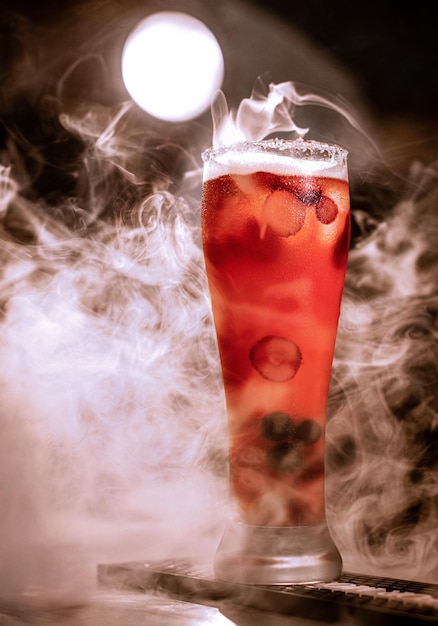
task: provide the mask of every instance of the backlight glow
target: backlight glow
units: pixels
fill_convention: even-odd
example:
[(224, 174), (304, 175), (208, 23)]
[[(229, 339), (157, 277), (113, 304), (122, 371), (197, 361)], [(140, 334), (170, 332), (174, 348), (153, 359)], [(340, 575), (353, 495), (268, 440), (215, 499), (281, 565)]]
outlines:
[(159, 119), (176, 122), (189, 120), (197, 117), (207, 110), (215, 93), (222, 85), (224, 66), (222, 51), (212, 32), (200, 21), (186, 14), (175, 12), (159, 12), (145, 19), (131, 32), (124, 46), (122, 57), (122, 74), (125, 85), (132, 99), (146, 112)]

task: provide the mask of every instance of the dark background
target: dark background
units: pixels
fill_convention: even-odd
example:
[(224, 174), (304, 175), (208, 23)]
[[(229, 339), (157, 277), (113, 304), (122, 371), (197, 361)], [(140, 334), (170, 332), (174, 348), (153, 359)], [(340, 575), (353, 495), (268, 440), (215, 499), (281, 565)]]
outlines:
[[(438, 59), (437, 50), (437, 27), (433, 19), (433, 2), (423, 0), (413, 3), (397, 2), (386, 0), (379, 2), (364, 2), (311, 0), (298, 4), (282, 0), (270, 0), (269, 6), (272, 11), (295, 24), (328, 50), (359, 77), (365, 94), (376, 110), (382, 114), (406, 113), (422, 115), (435, 115), (438, 102), (438, 79), (434, 68)], [(267, 4), (258, 0), (260, 5)]]
[[(435, 160), (438, 153), (438, 41), (432, 1), (419, 0), (414, 4), (385, 0), (381, 2), (306, 0), (242, 0), (238, 2), (190, 0), (42, 0), (37, 3), (29, 0), (3, 0), (0, 10), (0, 115), (7, 128), (32, 126), (34, 135), (38, 124), (41, 130), (38, 142), (45, 142), (42, 119), (35, 119), (36, 102), (57, 95), (57, 86), (68, 68), (68, 79), (62, 93), (77, 101), (84, 100), (110, 105), (128, 99), (120, 74), (120, 57), (124, 41), (132, 28), (149, 13), (160, 10), (183, 10), (205, 21), (217, 36), (224, 52), (226, 69), (225, 92), (234, 105), (248, 95), (258, 75), (268, 69), (275, 82), (285, 80), (302, 81), (328, 88), (365, 109), (371, 120), (372, 132), (389, 158), (405, 169), (416, 159)], [(183, 143), (194, 136), (191, 131), (149, 121), (163, 136), (170, 133)], [(265, 25), (270, 38), (262, 42), (265, 16), (271, 16), (274, 21)], [(209, 125), (210, 120), (208, 112), (197, 124)], [(336, 79), (326, 69), (336, 64)], [(305, 43), (301, 58), (300, 35)], [(316, 71), (319, 58), (321, 69)]]
[[(300, 2), (288, 0), (252, 0), (249, 4), (255, 5), (289, 22), (325, 49), (359, 77), (364, 93), (375, 110), (383, 115), (404, 114), (435, 117), (438, 104), (438, 81), (436, 67), (438, 56), (437, 26), (434, 16), (434, 3), (429, 0), (418, 0), (414, 4), (387, 0), (380, 2), (307, 0)], [(74, 9), (82, 8), (79, 20), (87, 21), (87, 8), (100, 11), (102, 15), (119, 11), (122, 20), (132, 7), (146, 9), (153, 4), (158, 9), (166, 10), (169, 3), (136, 2), (132, 0), (126, 2), (78, 0), (42, 0), (38, 3), (27, 0), (3, 0), (2, 5), (3, 16), (1, 25), (3, 45), (14, 43), (7, 40), (11, 29), (10, 12), (15, 12), (29, 18), (35, 28), (50, 24), (54, 25)], [(184, 2), (175, 4), (184, 11)]]

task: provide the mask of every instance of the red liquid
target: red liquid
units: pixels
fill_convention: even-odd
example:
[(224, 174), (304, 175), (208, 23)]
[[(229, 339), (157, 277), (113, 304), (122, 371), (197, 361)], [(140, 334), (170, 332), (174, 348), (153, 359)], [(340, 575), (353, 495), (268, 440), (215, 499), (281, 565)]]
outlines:
[(336, 178), (284, 176), (258, 172), (246, 175), (226, 175), (204, 182), (202, 211), (203, 244), (224, 382), (230, 437), (230, 476), (232, 490), (240, 510), (240, 521), (258, 526), (288, 526), (318, 524), (324, 521), (324, 434), (328, 392), (341, 298), (348, 254), (350, 225), (348, 182)]

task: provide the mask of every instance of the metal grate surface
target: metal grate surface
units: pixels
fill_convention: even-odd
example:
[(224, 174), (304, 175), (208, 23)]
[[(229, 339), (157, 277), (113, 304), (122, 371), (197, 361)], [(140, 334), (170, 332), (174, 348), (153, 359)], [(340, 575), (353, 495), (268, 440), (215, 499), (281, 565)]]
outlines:
[(350, 573), (344, 573), (339, 580), (329, 583), (272, 586), (258, 585), (231, 584), (215, 579), (209, 568), (194, 564), (187, 560), (152, 562), (135, 562), (116, 564), (102, 564), (98, 566), (98, 580), (101, 585), (122, 589), (153, 591), (179, 597), (192, 602), (220, 606), (226, 603), (293, 616), (298, 616), (329, 623), (352, 623), (359, 625), (372, 624), (376, 626), (382, 623), (386, 626), (422, 623), (438, 623), (438, 585), (405, 580)]

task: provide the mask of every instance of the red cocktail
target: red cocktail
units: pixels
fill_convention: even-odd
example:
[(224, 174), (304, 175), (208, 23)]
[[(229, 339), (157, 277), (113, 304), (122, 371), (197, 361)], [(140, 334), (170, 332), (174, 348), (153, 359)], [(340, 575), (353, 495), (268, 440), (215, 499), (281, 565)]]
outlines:
[(281, 583), (333, 579), (340, 573), (341, 560), (327, 530), (324, 503), (324, 434), (329, 385), (349, 244), (350, 225), (346, 151), (336, 146), (300, 140), (292, 142), (271, 140), (204, 152), (204, 180), (202, 210), (203, 246), (224, 382), (230, 440), (230, 481), (237, 517), (227, 530), (216, 557), (216, 572), (223, 578), (253, 582)]

